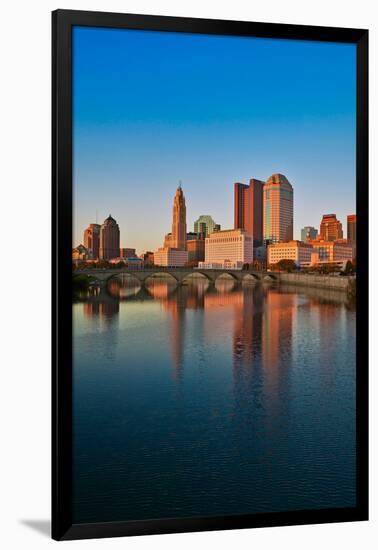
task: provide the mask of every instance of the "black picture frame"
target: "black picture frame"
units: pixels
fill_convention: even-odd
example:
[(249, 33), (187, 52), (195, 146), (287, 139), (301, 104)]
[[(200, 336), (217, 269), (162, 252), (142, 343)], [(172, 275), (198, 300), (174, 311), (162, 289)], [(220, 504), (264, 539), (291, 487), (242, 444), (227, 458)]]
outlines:
[[(367, 520), (368, 516), (368, 124), (368, 30), (340, 28), (171, 17), (63, 10), (52, 12), (52, 275), (52, 538), (62, 540), (212, 530)], [(357, 366), (357, 505), (353, 508), (326, 509), (305, 511), (268, 513), (220, 517), (209, 517), (84, 524), (73, 524), (71, 517), (72, 493), (72, 315), (71, 292), (72, 204), (72, 123), (71, 30), (74, 25), (227, 35), (353, 43), (357, 45), (357, 156), (356, 160), (357, 196), (357, 232), (359, 236), (357, 251)]]

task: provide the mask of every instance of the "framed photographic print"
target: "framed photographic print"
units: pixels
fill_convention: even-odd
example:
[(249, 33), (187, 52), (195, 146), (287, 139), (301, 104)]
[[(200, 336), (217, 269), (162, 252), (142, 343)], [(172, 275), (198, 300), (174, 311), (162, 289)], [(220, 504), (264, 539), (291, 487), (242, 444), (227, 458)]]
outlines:
[(53, 13), (53, 442), (52, 535), (56, 540), (362, 520), (368, 519), (368, 78), (368, 34), (365, 30), (58, 10)]

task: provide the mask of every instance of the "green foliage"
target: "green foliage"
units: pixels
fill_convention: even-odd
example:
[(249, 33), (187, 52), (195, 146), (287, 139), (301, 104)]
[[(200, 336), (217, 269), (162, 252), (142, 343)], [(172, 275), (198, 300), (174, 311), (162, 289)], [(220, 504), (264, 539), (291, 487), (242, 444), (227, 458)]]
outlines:
[(345, 268), (344, 273), (350, 275), (348, 274), (352, 274), (354, 272), (354, 268), (352, 262), (350, 261), (349, 260), (346, 264)]
[(73, 291), (74, 290), (86, 290), (89, 288), (90, 284), (94, 279), (92, 277), (85, 275), (79, 274), (81, 275), (73, 275), (72, 280)]
[(296, 264), (294, 260), (288, 259), (283, 259), (281, 260), (275, 264), (273, 264), (273, 269), (279, 271), (285, 271), (289, 273), (298, 269)]

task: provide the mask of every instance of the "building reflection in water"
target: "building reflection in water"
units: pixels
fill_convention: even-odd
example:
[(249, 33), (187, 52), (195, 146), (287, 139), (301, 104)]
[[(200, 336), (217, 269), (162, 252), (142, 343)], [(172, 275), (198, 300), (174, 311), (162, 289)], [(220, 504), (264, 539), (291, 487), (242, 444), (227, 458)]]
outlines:
[[(296, 327), (300, 296), (297, 289), (283, 289), (254, 283), (240, 284), (228, 278), (218, 279), (215, 284), (210, 284), (205, 278), (189, 279), (179, 288), (171, 278), (150, 278), (143, 287), (135, 279), (127, 277), (111, 279), (107, 287), (91, 288), (83, 305), (85, 317), (99, 317), (109, 325), (119, 313), (120, 300), (158, 300), (170, 319), (170, 348), (174, 379), (180, 381), (183, 375), (187, 310), (205, 310), (207, 315), (197, 315), (195, 331), (200, 348), (201, 341), (227, 338), (231, 333), (233, 383), (236, 407), (250, 406), (280, 410), (279, 400), (290, 382), (290, 369), (292, 361), (292, 340)], [(306, 293), (306, 307), (311, 308), (311, 315), (318, 319), (312, 324), (324, 344), (332, 351), (332, 342), (327, 340), (327, 328), (337, 314), (338, 306), (331, 301), (326, 309), (317, 294), (313, 299)], [(278, 414), (286, 414), (281, 409)]]

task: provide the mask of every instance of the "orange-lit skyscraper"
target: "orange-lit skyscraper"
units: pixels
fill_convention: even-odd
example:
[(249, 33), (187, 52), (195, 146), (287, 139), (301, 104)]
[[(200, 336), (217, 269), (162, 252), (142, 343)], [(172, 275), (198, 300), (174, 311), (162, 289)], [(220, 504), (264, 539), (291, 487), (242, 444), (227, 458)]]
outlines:
[(322, 216), (322, 220), (320, 226), (320, 237), (326, 241), (332, 241), (338, 239), (343, 239), (343, 233), (342, 226), (341, 222), (337, 219), (335, 214), (327, 214)]
[(84, 245), (87, 249), (91, 251), (92, 257), (95, 260), (99, 258), (100, 238), (100, 232), (101, 226), (98, 224), (89, 224), (89, 226), (85, 229), (84, 234)]
[(181, 185), (180, 184), (176, 191), (173, 204), (172, 238), (170, 247), (180, 250), (186, 250), (186, 236), (187, 232), (186, 219), (186, 208), (185, 199)]
[(99, 255), (100, 259), (108, 260), (119, 257), (120, 251), (120, 232), (119, 227), (116, 221), (109, 215), (102, 225), (100, 231), (100, 250)]
[(263, 186), (263, 239), (265, 244), (285, 242), (293, 240), (293, 187), (284, 175), (280, 174), (273, 174)]
[(245, 229), (253, 238), (253, 246), (256, 247), (262, 245), (263, 229), (263, 188), (264, 184), (262, 181), (252, 178), (248, 185), (237, 183), (234, 184), (234, 229)]
[(348, 215), (347, 218), (347, 237), (348, 241), (356, 242), (356, 233), (357, 217), (354, 213), (353, 215)]

